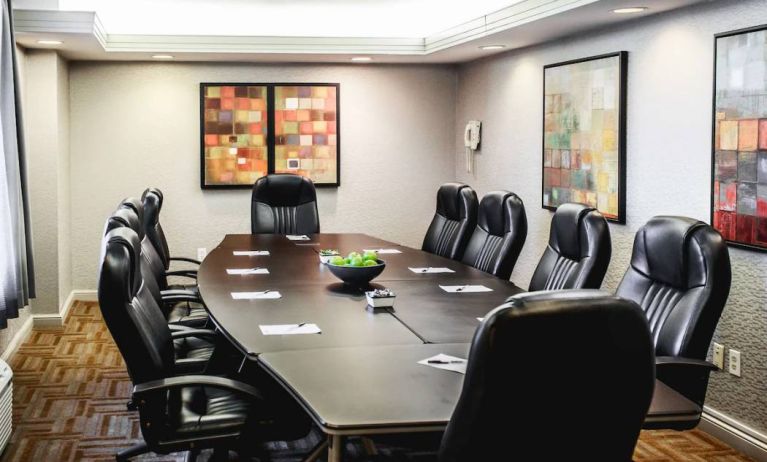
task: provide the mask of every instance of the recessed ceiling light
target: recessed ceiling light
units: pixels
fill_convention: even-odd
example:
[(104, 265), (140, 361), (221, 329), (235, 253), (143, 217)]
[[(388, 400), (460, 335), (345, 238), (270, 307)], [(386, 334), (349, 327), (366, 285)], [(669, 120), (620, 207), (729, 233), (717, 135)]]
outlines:
[(620, 14), (628, 14), (644, 12), (645, 11), (649, 9), (646, 7), (627, 7), (625, 8), (621, 8), (612, 10), (613, 13)]
[(372, 58), (367, 56), (357, 56), (351, 58), (351, 61), (356, 62), (368, 62), (372, 61)]
[(480, 46), (479, 48), (483, 50), (496, 50), (505, 48), (505, 45), (486, 45), (484, 46)]
[(37, 43), (41, 45), (62, 45), (63, 43), (62, 41), (58, 40), (37, 40)]

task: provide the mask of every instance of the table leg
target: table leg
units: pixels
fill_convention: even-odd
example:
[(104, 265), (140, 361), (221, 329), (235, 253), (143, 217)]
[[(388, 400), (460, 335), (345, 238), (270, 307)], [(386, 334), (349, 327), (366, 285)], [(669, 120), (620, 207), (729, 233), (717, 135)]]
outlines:
[(341, 435), (329, 435), (328, 448), (328, 462), (342, 462), (343, 457), (344, 441), (344, 437)]

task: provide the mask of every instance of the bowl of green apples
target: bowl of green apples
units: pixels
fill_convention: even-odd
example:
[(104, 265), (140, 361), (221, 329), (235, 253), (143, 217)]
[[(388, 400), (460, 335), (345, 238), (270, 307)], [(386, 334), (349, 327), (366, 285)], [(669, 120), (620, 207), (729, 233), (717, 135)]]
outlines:
[(339, 255), (333, 257), (328, 261), (327, 265), (331, 272), (346, 284), (358, 287), (366, 286), (372, 280), (381, 274), (385, 267), (385, 262), (379, 259), (376, 252), (372, 251), (368, 251), (363, 254), (356, 252), (352, 252), (345, 258)]

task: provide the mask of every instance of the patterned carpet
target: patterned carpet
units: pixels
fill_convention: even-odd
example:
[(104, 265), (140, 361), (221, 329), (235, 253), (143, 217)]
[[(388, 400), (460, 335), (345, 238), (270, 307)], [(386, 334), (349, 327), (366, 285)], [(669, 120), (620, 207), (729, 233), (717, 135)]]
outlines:
[[(0, 461), (101, 461), (112, 460), (117, 449), (126, 447), (140, 440), (137, 416), (125, 408), (131, 386), (119, 353), (103, 323), (96, 303), (76, 302), (63, 329), (35, 329), (10, 361), (14, 374), (14, 434)], [(642, 433), (633, 459), (638, 462), (703, 461), (710, 462), (738, 462), (751, 460), (703, 432), (646, 431)], [(307, 440), (289, 444), (274, 444), (271, 448), (275, 461), (297, 461), (305, 448), (309, 448), (320, 436), (313, 433)], [(350, 441), (347, 459), (357, 462), (366, 460), (359, 442)], [(138, 459), (148, 461), (183, 461), (183, 453), (161, 457), (150, 456)]]

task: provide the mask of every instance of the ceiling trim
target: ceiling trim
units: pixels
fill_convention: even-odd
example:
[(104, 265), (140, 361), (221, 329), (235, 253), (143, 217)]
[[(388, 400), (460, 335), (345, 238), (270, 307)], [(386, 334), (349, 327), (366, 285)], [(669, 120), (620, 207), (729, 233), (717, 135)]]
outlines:
[(14, 10), (15, 28), (16, 33), (93, 34), (105, 52), (112, 53), (130, 52), (167, 53), (179, 52), (194, 53), (245, 53), (274, 54), (286, 53), (305, 54), (364, 54), (387, 55), (427, 55), (496, 33), (507, 30), (601, 0), (524, 0), (516, 4), (485, 16), (467, 22), (425, 38), (300, 37), (161, 35), (141, 35), (107, 34), (96, 13), (49, 10)]

